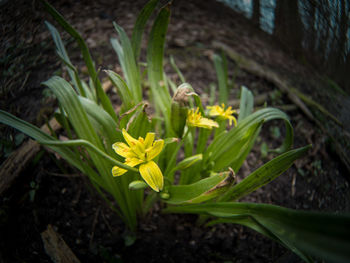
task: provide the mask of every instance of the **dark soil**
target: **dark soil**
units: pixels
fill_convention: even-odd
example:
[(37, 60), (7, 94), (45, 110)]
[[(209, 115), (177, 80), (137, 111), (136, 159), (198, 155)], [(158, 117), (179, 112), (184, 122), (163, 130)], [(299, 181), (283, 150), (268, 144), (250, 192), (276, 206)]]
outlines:
[[(140, 221), (136, 241), (131, 245), (125, 245), (131, 237), (121, 221), (98, 195), (85, 177), (79, 174), (54, 155), (43, 150), (8, 191), (1, 197), (0, 216), (0, 262), (52, 262), (46, 253), (40, 235), (50, 224), (59, 233), (81, 262), (184, 262), (302, 262), (299, 258), (278, 244), (242, 226), (225, 224), (208, 227), (196, 225), (197, 216), (162, 214), (160, 204), (156, 204), (148, 216)], [(215, 1), (191, 1), (177, 0), (172, 4), (172, 15), (167, 37), (166, 57), (173, 55), (186, 80), (205, 99), (210, 83), (217, 83), (214, 67), (211, 58), (213, 52), (220, 52), (212, 47), (212, 40), (227, 43), (237, 51), (288, 78), (309, 94), (318, 93), (312, 89), (317, 82), (317, 74), (306, 68), (290, 57), (266, 34), (253, 27), (249, 21)], [(65, 74), (55, 55), (53, 43), (43, 21), (51, 21), (38, 2), (16, 1), (6, 1), (1, 4), (0, 20), (5, 37), (1, 43), (1, 95), (0, 108), (39, 126), (50, 118), (55, 108), (55, 102), (39, 84), (57, 72)], [(295, 129), (295, 147), (314, 144), (307, 156), (297, 161), (288, 171), (271, 183), (241, 200), (260, 203), (269, 203), (297, 209), (336, 212), (350, 212), (348, 173), (335, 153), (329, 138), (295, 107), (287, 112)], [(112, 21), (116, 21), (130, 34), (137, 14), (145, 2), (100, 0), (92, 3), (88, 1), (61, 1), (52, 3), (82, 35), (87, 42), (98, 66), (120, 71), (116, 55), (109, 42), (110, 36), (115, 36)], [(234, 80), (230, 94), (231, 100), (239, 97), (239, 86), (244, 85), (251, 89), (255, 95), (275, 91), (274, 96), (269, 97), (267, 105), (281, 107), (293, 103), (270, 82), (241, 70), (229, 60), (229, 77)], [(265, 125), (256, 145), (237, 175), (239, 181), (274, 156), (262, 156), (260, 148), (264, 141), (271, 147), (278, 147), (283, 139), (283, 123), (272, 122)], [(85, 69), (77, 47), (66, 34), (62, 34), (72, 61), (83, 74)], [(16, 147), (14, 131), (1, 126), (3, 144), (7, 143), (9, 150)], [(178, 77), (166, 62), (166, 71), (175, 82), (180, 83)], [(1, 158), (5, 158), (4, 147)]]

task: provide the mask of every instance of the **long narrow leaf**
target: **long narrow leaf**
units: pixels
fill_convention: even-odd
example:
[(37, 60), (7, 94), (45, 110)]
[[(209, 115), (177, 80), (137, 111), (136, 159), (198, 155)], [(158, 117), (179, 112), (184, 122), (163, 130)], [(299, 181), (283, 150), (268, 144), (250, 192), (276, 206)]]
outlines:
[[(55, 138), (47, 134), (37, 127), (14, 116), (4, 111), (0, 110), (0, 123), (10, 126), (18, 130), (32, 138), (38, 141), (42, 140), (51, 141), (57, 141)], [(80, 162), (76, 159), (74, 154), (69, 148), (65, 147), (49, 147), (58, 153), (64, 158), (70, 161), (70, 163), (82, 171), (84, 170), (82, 167)]]
[(280, 175), (285, 171), (292, 165), (294, 161), (303, 156), (307, 153), (311, 146), (310, 145), (301, 148), (289, 151), (275, 158), (262, 166), (256, 170), (244, 179), (238, 184), (233, 187), (224, 194), (220, 199), (220, 201), (226, 201), (230, 200), (234, 201), (250, 193), (272, 181)]
[(142, 92), (141, 87), (140, 72), (136, 62), (132, 47), (131, 48), (131, 43), (126, 33), (123, 28), (122, 28), (114, 22), (113, 23), (115, 28), (118, 33), (121, 42), (120, 44), (120, 48), (115, 48), (116, 43), (118, 46), (118, 42), (115, 38), (111, 43), (118, 55), (124, 74), (126, 81), (131, 90), (131, 94), (136, 104), (142, 100)]
[(88, 48), (85, 42), (81, 36), (64, 18), (55, 8), (45, 1), (41, 0), (45, 8), (52, 16), (65, 30), (68, 33), (75, 39), (78, 45), (81, 50), (83, 58), (87, 67), (89, 74), (94, 82), (95, 83), (96, 91), (98, 97), (102, 105), (106, 111), (110, 114), (113, 119), (117, 120), (117, 117), (115, 113), (111, 103), (108, 97), (104, 91), (103, 92), (102, 86), (98, 77), (94, 64)]
[(108, 155), (89, 142), (85, 140), (74, 140), (60, 141), (54, 140), (56, 141), (48, 140), (40, 140), (39, 142), (42, 144), (53, 146), (84, 146), (90, 149), (102, 157), (119, 167), (133, 172), (138, 172), (138, 170), (137, 169), (124, 164), (113, 158)]
[(86, 94), (81, 82), (78, 76), (77, 70), (76, 69), (71, 62), (64, 45), (59, 33), (55, 27), (50, 23), (46, 21), (45, 23), (51, 33), (51, 34), (56, 46), (58, 55), (67, 67), (67, 71), (70, 76), (71, 79), (77, 92), (81, 95), (85, 97), (86, 97)]
[(173, 56), (170, 56), (170, 63), (174, 70), (175, 70), (179, 77), (181, 82), (183, 83), (187, 82), (186, 81), (182, 73), (176, 64)]
[(173, 185), (168, 188), (170, 198), (164, 201), (170, 204), (174, 204), (193, 203), (202, 202), (206, 200), (211, 198), (210, 191), (216, 186), (226, 179), (230, 175), (227, 173), (220, 173), (201, 180), (195, 183), (188, 185)]
[(114, 72), (110, 70), (106, 70), (105, 72), (107, 73), (109, 78), (115, 87), (117, 87), (118, 94), (119, 94), (121, 98), (124, 105), (124, 110), (128, 110), (132, 108), (135, 104), (134, 100), (133, 102), (133, 97), (130, 90), (128, 86), (122, 78), (121, 76)]
[(248, 116), (253, 112), (254, 102), (254, 98), (252, 93), (246, 87), (242, 86), (241, 89), (240, 107), (238, 119), (238, 123)]
[(241, 132), (242, 133), (237, 133), (235, 137), (229, 142), (232, 146), (225, 152), (215, 157), (214, 171), (218, 171), (225, 168), (225, 167), (229, 166), (236, 172), (238, 172), (243, 160), (244, 160), (250, 151), (254, 143), (257, 136), (260, 131), (263, 124), (263, 121), (259, 122), (256, 122), (252, 125), (248, 126), (249, 128)]
[[(54, 93), (63, 107), (76, 133), (80, 139), (86, 140), (91, 143), (100, 150), (103, 151), (104, 147), (102, 142), (95, 131), (77, 95), (74, 91), (70, 84), (60, 77), (53, 77), (43, 84), (48, 86)], [(96, 167), (104, 182), (107, 191), (115, 197), (115, 199), (119, 201), (119, 205), (124, 215), (128, 218), (127, 222), (132, 230), (136, 227), (136, 213), (133, 209), (133, 207), (128, 205), (130, 202), (130, 195), (124, 192), (126, 188), (117, 183), (119, 182), (126, 184), (128, 179), (127, 177), (117, 178), (112, 178), (111, 171), (112, 166), (110, 162), (89, 149), (87, 149), (88, 153)]]
[(225, 223), (238, 224), (248, 227), (258, 232), (288, 248), (303, 259), (306, 263), (307, 262), (313, 263), (314, 262), (311, 257), (291, 244), (290, 243), (286, 244), (276, 236), (268, 229), (262, 225), (253, 217), (249, 215), (235, 215), (229, 218), (221, 218), (213, 220), (206, 224), (207, 226), (211, 226), (215, 224)]
[(216, 54), (215, 54), (213, 60), (214, 58), (214, 64), (218, 80), (219, 94), (219, 104), (224, 103), (226, 106), (228, 99), (228, 85), (227, 66), (227, 62), (225, 56), (220, 56)]
[[(163, 58), (165, 41), (165, 37), (169, 21), (170, 13), (169, 7), (167, 6), (162, 8), (157, 17), (154, 23), (150, 34), (147, 53), (148, 77), (153, 97), (157, 112), (162, 112), (165, 122), (166, 128), (168, 133), (171, 131), (170, 115), (171, 111), (171, 98), (169, 92), (166, 88), (165, 83), (163, 77)], [(169, 138), (173, 134), (166, 134)]]
[[(246, 136), (248, 130), (255, 125), (262, 122), (266, 122), (275, 119), (280, 119), (284, 120), (286, 128), (286, 132), (285, 139), (281, 147), (273, 151), (280, 153), (290, 149), (292, 145), (293, 141), (293, 130), (291, 125), (286, 114), (279, 110), (274, 108), (265, 108), (254, 113), (250, 115), (243, 120), (233, 129), (226, 133), (222, 133), (220, 136), (216, 137), (212, 143), (209, 146), (204, 156), (204, 161), (209, 159), (208, 163), (212, 161), (214, 162), (218, 161), (221, 163), (220, 167), (224, 167), (230, 165), (231, 163), (232, 156), (236, 156), (238, 153), (232, 150), (237, 141)], [(237, 165), (235, 173), (240, 168)], [(225, 163), (227, 164), (223, 163), (223, 159)]]
[[(112, 147), (111, 146), (114, 142), (118, 141), (122, 141), (122, 135), (120, 131), (117, 131), (117, 124), (114, 120), (103, 108), (98, 105), (93, 101), (86, 98), (80, 97), (79, 96), (80, 101), (88, 116), (89, 117), (94, 120), (99, 124), (100, 128), (97, 132), (102, 135), (105, 140), (105, 143), (108, 148), (112, 151)], [(106, 151), (110, 153), (108, 150)]]
[(138, 59), (139, 59), (141, 47), (142, 37), (146, 24), (149, 18), (153, 12), (159, 1), (160, 0), (150, 0), (143, 8), (138, 16), (133, 29), (131, 43), (134, 55), (135, 55), (136, 63)]
[[(328, 262), (350, 262), (350, 238), (350, 215), (340, 215), (325, 213), (307, 212), (294, 210), (266, 204), (237, 203), (233, 202), (223, 202), (221, 203), (211, 203), (173, 207), (169, 207), (164, 211), (176, 213), (194, 213), (210, 215), (234, 220), (236, 216), (244, 215), (252, 217), (258, 224), (266, 229), (283, 243), (287, 247), (295, 251), (301, 251), (300, 255), (307, 253), (324, 259)], [(310, 262), (310, 257), (302, 257), (305, 261)], [(238, 219), (237, 223), (240, 223)]]

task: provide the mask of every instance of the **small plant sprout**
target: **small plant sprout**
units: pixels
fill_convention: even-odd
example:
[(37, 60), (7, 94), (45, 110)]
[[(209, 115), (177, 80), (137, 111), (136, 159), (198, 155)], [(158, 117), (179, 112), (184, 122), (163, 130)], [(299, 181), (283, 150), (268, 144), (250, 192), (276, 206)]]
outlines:
[[(124, 128), (122, 132), (124, 138), (127, 144), (121, 142), (117, 142), (113, 144), (113, 148), (117, 154), (125, 158), (125, 164), (134, 167), (140, 164), (139, 171), (142, 177), (145, 181), (154, 191), (158, 192), (163, 189), (163, 175), (157, 164), (152, 160), (162, 151), (164, 144), (164, 140), (154, 140), (155, 133), (148, 132), (145, 138), (139, 137), (137, 140), (130, 136)], [(112, 169), (113, 176), (121, 176), (128, 171), (115, 165)]]

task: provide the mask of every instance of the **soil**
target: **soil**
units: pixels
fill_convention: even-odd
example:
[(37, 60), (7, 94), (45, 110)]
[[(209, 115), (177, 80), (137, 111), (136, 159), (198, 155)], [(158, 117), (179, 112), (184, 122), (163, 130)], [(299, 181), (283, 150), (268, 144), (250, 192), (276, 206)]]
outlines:
[[(111, 210), (95, 191), (87, 179), (54, 155), (43, 150), (28, 166), (21, 176), (1, 198), (0, 209), (0, 262), (53, 262), (46, 253), (40, 234), (51, 224), (81, 262), (183, 262), (302, 262), (298, 257), (278, 244), (247, 228), (237, 225), (222, 224), (211, 227), (198, 226), (194, 215), (162, 214), (161, 204), (157, 204), (146, 217), (140, 220), (136, 240), (131, 244), (132, 237), (118, 217)], [(217, 82), (212, 59), (213, 52), (221, 52), (213, 47), (213, 40), (225, 43), (241, 54), (256, 61), (289, 80), (304, 92), (319, 98), (321, 103), (328, 99), (313, 88), (320, 83), (318, 74), (293, 59), (267, 34), (257, 29), (245, 18), (215, 1), (193, 1), (175, 0), (171, 6), (172, 14), (167, 36), (165, 71), (179, 85), (180, 80), (167, 61), (171, 54), (187, 80), (205, 101), (211, 83)], [(51, 117), (56, 105), (55, 101), (40, 83), (55, 74), (66, 74), (56, 56), (50, 35), (44, 24), (44, 19), (53, 23), (38, 1), (2, 1), (0, 20), (4, 38), (1, 43), (1, 108), (38, 126), (42, 125)], [(334, 212), (349, 212), (349, 173), (339, 160), (328, 137), (295, 106), (287, 111), (295, 131), (295, 147), (314, 144), (307, 156), (298, 160), (285, 174), (240, 201), (275, 204), (290, 208)], [(112, 24), (113, 20), (123, 27), (130, 36), (134, 22), (145, 1), (76, 1), (59, 0), (52, 3), (82, 35), (90, 49), (99, 68), (120, 71), (116, 55), (109, 42), (109, 37), (116, 36)], [(281, 107), (293, 103), (267, 80), (239, 69), (233, 61), (228, 60), (229, 76), (232, 80), (229, 99), (238, 99), (239, 87), (243, 85), (251, 89), (255, 95), (274, 92), (267, 100), (267, 105)], [(271, 147), (277, 147), (283, 140), (284, 123), (272, 122), (265, 125), (256, 145), (237, 175), (239, 181), (274, 156), (262, 156), (261, 146), (264, 141)], [(2, 126), (2, 161), (6, 158), (8, 152), (19, 146), (14, 130)], [(78, 48), (67, 34), (62, 34), (71, 59), (83, 74), (85, 70)]]

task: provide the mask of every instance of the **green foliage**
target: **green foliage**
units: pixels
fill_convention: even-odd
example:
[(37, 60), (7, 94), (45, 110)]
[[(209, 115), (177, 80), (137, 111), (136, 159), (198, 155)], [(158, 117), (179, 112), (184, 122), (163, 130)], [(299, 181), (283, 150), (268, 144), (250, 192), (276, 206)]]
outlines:
[(253, 95), (246, 87), (242, 86), (241, 91), (240, 109), (240, 113), (238, 117), (238, 123), (248, 116), (253, 112), (254, 103), (254, 99)]
[[(122, 102), (120, 111), (116, 114), (111, 102), (102, 87), (87, 46), (79, 34), (52, 6), (44, 2), (45, 7), (52, 16), (79, 44), (90, 78), (89, 86), (82, 80), (77, 69), (71, 62), (58, 32), (52, 24), (46, 23), (53, 37), (59, 57), (67, 69), (72, 85), (61, 77), (55, 76), (43, 83), (52, 91), (60, 104), (55, 116), (68, 134), (69, 140), (62, 141), (45, 133), (38, 128), (0, 110), (0, 123), (11, 126), (55, 151), (89, 178), (96, 189), (124, 221), (130, 230), (136, 231), (138, 217), (145, 215), (156, 201), (164, 201), (168, 206), (166, 212), (195, 213), (216, 218), (210, 224), (225, 222), (245, 225), (267, 236), (291, 249), (307, 262), (311, 260), (308, 254), (324, 256), (336, 261), (350, 258), (345, 248), (349, 245), (344, 233), (349, 231), (348, 217), (300, 212), (269, 205), (240, 203), (236, 201), (275, 179), (290, 167), (295, 160), (305, 155), (311, 146), (293, 149), (293, 129), (287, 115), (278, 109), (269, 107), (253, 112), (254, 96), (247, 88), (242, 87), (237, 125), (233, 125), (227, 130), (227, 121), (236, 123), (235, 111), (228, 107), (228, 76), (227, 61), (224, 55), (214, 55), (214, 64), (218, 77), (219, 104), (225, 104), (205, 109), (200, 98), (188, 83), (182, 83), (177, 89), (163, 71), (163, 58), (166, 33), (170, 16), (170, 6), (166, 5), (158, 11), (148, 40), (146, 69), (150, 91), (149, 98), (144, 98), (143, 81), (138, 62), (143, 31), (149, 18), (158, 4), (158, 0), (150, 0), (137, 18), (131, 40), (120, 26), (114, 23), (119, 39), (111, 39), (111, 43), (117, 54), (123, 73), (123, 77), (110, 70), (105, 71), (116, 88)], [(235, 177), (254, 145), (264, 123), (273, 120), (282, 120), (286, 126), (283, 144), (277, 149), (267, 151), (277, 156), (250, 174), (239, 183), (235, 184)], [(156, 111), (154, 115), (148, 114), (146, 99), (151, 102)], [(184, 78), (172, 57), (170, 62), (183, 82)], [(216, 89), (211, 86), (210, 106), (214, 106)], [(276, 127), (273, 131), (276, 137), (281, 137), (280, 130)], [(144, 191), (149, 186), (155, 191)], [(175, 92), (173, 99), (169, 87)], [(325, 242), (332, 242), (328, 248)]]
[(227, 64), (227, 60), (224, 54), (220, 56), (216, 54), (213, 57), (215, 69), (217, 74), (219, 90), (219, 103), (222, 103), (227, 104), (228, 98), (228, 81)]
[(130, 88), (130, 95), (132, 99), (135, 104), (142, 100), (142, 95), (140, 75), (139, 69), (137, 65), (135, 57), (132, 49), (130, 40), (123, 29), (114, 22), (113, 24), (120, 38), (120, 42), (116, 39), (112, 38), (111, 43), (118, 56), (126, 81), (127, 86)]
[(172, 136), (170, 119), (171, 109), (171, 99), (169, 91), (166, 87), (164, 78), (163, 67), (163, 59), (165, 39), (167, 29), (170, 17), (170, 10), (168, 6), (164, 6), (161, 10), (158, 15), (151, 30), (147, 50), (147, 66), (148, 78), (152, 93), (152, 98), (155, 105), (156, 110), (158, 114), (161, 112), (164, 118), (166, 129), (168, 133), (167, 136)]
[(195, 213), (213, 216), (219, 218), (209, 222), (209, 225), (220, 223), (232, 223), (245, 225), (278, 242), (290, 249), (307, 262), (314, 262), (308, 254), (323, 258), (330, 262), (347, 262), (350, 257), (349, 247), (350, 243), (349, 237), (350, 231), (350, 215), (341, 215), (300, 211), (284, 208), (272, 205), (262, 204), (227, 202), (218, 202), (216, 203), (200, 204), (181, 206), (173, 206), (166, 209), (165, 212), (180, 213)]

